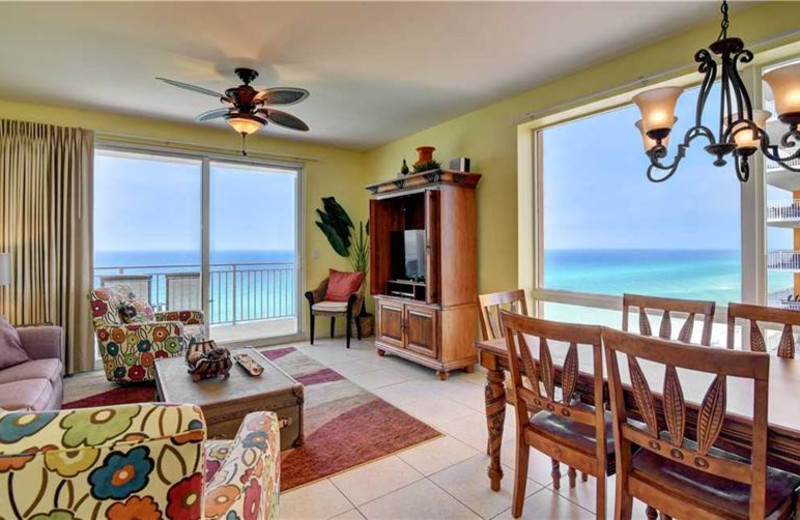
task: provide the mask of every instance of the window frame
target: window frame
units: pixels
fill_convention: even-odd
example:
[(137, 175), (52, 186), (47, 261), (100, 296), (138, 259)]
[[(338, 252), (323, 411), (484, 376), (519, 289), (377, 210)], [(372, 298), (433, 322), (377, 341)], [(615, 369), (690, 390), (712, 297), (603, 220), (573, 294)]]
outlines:
[[(520, 123), (517, 127), (518, 163), (518, 280), (527, 295), (535, 316), (543, 316), (544, 303), (557, 303), (609, 310), (622, 311), (622, 296), (544, 288), (543, 196), (543, 175), (542, 132), (548, 128), (616, 109), (630, 104), (635, 95), (654, 86), (678, 86), (689, 88), (698, 86), (703, 78), (698, 72), (683, 74), (656, 84), (632, 88), (628, 86), (594, 98), (588, 98), (566, 108)], [(766, 304), (768, 287), (765, 161), (759, 153), (756, 160), (751, 162), (751, 179), (740, 188), (740, 232), (742, 303)], [(763, 106), (762, 76), (765, 68), (798, 57), (798, 43), (755, 55), (754, 61), (740, 72), (756, 109)], [(727, 305), (718, 303), (715, 322), (727, 324)], [(702, 153), (696, 145), (689, 153)]]

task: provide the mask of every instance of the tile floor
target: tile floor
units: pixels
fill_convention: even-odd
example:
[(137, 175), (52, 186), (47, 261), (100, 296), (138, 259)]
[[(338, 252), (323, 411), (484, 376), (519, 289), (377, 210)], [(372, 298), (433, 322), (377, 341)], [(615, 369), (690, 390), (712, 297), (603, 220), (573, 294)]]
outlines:
[[(444, 436), (318, 482), (281, 494), (280, 518), (284, 520), (363, 519), (419, 520), (428, 519), (510, 519), (511, 494), (514, 466), (513, 432), (515, 427), (511, 408), (506, 417), (506, 438), (501, 450), (505, 473), (500, 492), (490, 491), (486, 468), (488, 458), (485, 454), (487, 437), (483, 406), (484, 374), (478, 369), (473, 375), (455, 371), (447, 382), (437, 381), (433, 371), (395, 357), (377, 357), (372, 341), (354, 341), (348, 351), (342, 339), (320, 340), (313, 346), (306, 344), (293, 345), (399, 408), (440, 430)], [(578, 482), (576, 489), (569, 489), (564, 478), (560, 492), (553, 491), (549, 476), (550, 461), (532, 450), (523, 519), (594, 519), (594, 481)], [(645, 518), (644, 504), (636, 504), (634, 518)], [(607, 512), (613, 516), (613, 477), (608, 484), (612, 499)]]

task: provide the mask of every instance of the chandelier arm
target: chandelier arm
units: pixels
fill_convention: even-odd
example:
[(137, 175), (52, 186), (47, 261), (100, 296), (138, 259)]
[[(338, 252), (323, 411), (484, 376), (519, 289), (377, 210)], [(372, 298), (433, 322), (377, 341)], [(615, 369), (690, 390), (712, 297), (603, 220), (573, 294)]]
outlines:
[(768, 138), (762, 138), (761, 150), (766, 158), (779, 164), (784, 168), (793, 172), (800, 173), (800, 165), (796, 166), (789, 165), (790, 161), (800, 159), (800, 147), (791, 154), (787, 156), (781, 156), (780, 151), (778, 146), (769, 144)]
[(707, 49), (701, 49), (695, 55), (695, 61), (699, 63), (698, 72), (703, 73), (704, 77), (701, 85), (696, 108), (696, 126), (702, 126), (702, 117), (708, 97), (716, 79), (717, 71), (717, 64)]
[(733, 55), (731, 62), (731, 77), (737, 99), (738, 111), (740, 119), (745, 118), (749, 121), (753, 121), (753, 111), (752, 102), (739, 72), (739, 62), (744, 63), (749, 63), (753, 60), (754, 56), (752, 52), (748, 50), (744, 50)]
[(725, 132), (726, 125), (726, 121), (731, 121), (733, 116), (731, 98), (730, 78), (729, 76), (730, 62), (728, 53), (724, 52), (721, 59), (720, 104), (718, 127), (719, 142), (724, 143), (722, 137)]
[[(678, 145), (677, 152), (671, 163), (667, 165), (663, 164), (660, 160), (666, 157), (667, 150), (665, 146), (659, 144), (649, 151), (647, 153), (651, 163), (647, 170), (647, 176), (650, 181), (655, 182), (662, 182), (667, 180), (676, 172), (679, 165), (686, 154), (686, 150), (690, 147), (692, 141), (697, 138), (702, 137), (713, 143), (713, 132), (705, 126), (700, 125), (691, 128), (687, 131), (684, 137), (684, 142)], [(666, 172), (663, 177), (658, 178), (653, 175), (657, 169)]]
[(735, 153), (734, 154), (735, 172), (740, 182), (744, 183), (748, 181), (750, 174), (750, 170), (748, 157)]

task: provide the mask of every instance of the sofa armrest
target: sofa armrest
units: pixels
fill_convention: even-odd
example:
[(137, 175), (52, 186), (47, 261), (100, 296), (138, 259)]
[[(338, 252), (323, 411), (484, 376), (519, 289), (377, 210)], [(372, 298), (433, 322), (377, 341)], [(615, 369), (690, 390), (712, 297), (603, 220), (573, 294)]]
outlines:
[[(225, 514), (236, 512), (239, 518), (277, 519), (280, 484), (280, 444), (279, 421), (277, 415), (271, 412), (256, 412), (246, 415), (234, 440), (227, 451), (220, 455), (211, 454), (212, 458), (224, 456), (224, 459), (216, 459), (221, 465), (207, 484), (205, 499), (206, 518), (213, 517), (219, 506), (219, 496), (233, 497), (233, 502), (225, 504), (225, 511), (220, 511), (222, 518), (231, 518)], [(260, 504), (259, 511), (245, 511), (245, 505)]]
[(24, 349), (32, 359), (36, 359), (55, 358), (63, 360), (63, 331), (61, 327), (55, 326), (30, 326), (16, 329), (19, 335)]
[(199, 310), (181, 310), (179, 311), (171, 311), (155, 312), (155, 318), (156, 322), (173, 321), (179, 321), (182, 323), (187, 325), (204, 324), (205, 320), (204, 313)]

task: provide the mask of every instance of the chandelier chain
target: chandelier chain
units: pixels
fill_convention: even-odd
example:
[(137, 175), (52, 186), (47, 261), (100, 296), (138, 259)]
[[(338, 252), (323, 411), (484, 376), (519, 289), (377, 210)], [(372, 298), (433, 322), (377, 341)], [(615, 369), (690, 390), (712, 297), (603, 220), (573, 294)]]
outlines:
[(721, 30), (717, 40), (721, 40), (727, 38), (727, 32), (730, 25), (728, 13), (728, 7), (727, 0), (723, 0), (720, 10), (722, 15)]

